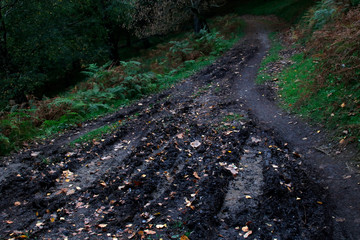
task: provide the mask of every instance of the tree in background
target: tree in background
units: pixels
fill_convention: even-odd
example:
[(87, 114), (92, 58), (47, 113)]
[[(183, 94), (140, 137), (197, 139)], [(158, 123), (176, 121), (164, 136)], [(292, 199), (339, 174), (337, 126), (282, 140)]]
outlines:
[(205, 14), (212, 8), (221, 6), (225, 4), (226, 0), (154, 0), (156, 1), (148, 0), (138, 0), (136, 3), (136, 9), (134, 19), (130, 25), (138, 37), (146, 37), (154, 35), (161, 35), (169, 33), (171, 31), (178, 30), (184, 23), (189, 22), (193, 19), (193, 27), (196, 34), (202, 29), (210, 30), (207, 24)]
[(225, 0), (86, 0), (49, 0), (45, 1), (35, 0), (0, 0), (0, 107), (3, 108), (12, 99), (19, 103), (26, 101), (28, 94), (35, 94), (38, 98), (52, 90), (63, 89), (73, 83), (83, 66), (93, 63), (102, 64), (111, 60), (115, 65), (120, 61), (119, 48), (121, 41), (126, 41), (126, 45), (130, 46), (130, 36), (133, 34), (140, 38), (145, 38), (156, 35), (164, 35), (179, 28), (193, 19), (195, 33), (199, 33), (201, 29), (209, 30), (204, 13), (213, 7), (223, 4)]
[(132, 0), (125, 1), (119, 0), (80, 0), (76, 1), (68, 0), (50, 0), (46, 1), (32, 0), (0, 0), (0, 54), (1, 58), (0, 75), (0, 97), (2, 106), (6, 105), (9, 99), (13, 99), (20, 103), (26, 101), (26, 94), (36, 93), (40, 96), (50, 88), (58, 89), (70, 84), (73, 72), (80, 72), (81, 66), (96, 62), (104, 63), (110, 59), (115, 62), (119, 61), (118, 46), (121, 37), (129, 35), (127, 28), (131, 19)]

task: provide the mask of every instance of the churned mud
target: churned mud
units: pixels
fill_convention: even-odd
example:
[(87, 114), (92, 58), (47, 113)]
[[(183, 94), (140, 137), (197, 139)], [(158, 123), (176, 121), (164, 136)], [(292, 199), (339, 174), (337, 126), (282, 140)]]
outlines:
[[(183, 240), (230, 239), (356, 239), (356, 212), (352, 215), (355, 220), (348, 224), (346, 216), (336, 215), (338, 210), (332, 189), (324, 179), (326, 172), (317, 173), (319, 162), (311, 166), (309, 156), (310, 146), (299, 142), (297, 132), (311, 132), (310, 127), (299, 124), (294, 130), (285, 119), (290, 117), (281, 113), (272, 101), (260, 99), (264, 94), (253, 83), (259, 63), (269, 47), (265, 25), (273, 20), (248, 17), (249, 32), (247, 37), (212, 65), (164, 92), (144, 99), (108, 117), (86, 124), (42, 145), (1, 160), (0, 193), (0, 239), (179, 239)], [(118, 121), (123, 122), (115, 132), (92, 144), (70, 147), (68, 143), (92, 129)]]

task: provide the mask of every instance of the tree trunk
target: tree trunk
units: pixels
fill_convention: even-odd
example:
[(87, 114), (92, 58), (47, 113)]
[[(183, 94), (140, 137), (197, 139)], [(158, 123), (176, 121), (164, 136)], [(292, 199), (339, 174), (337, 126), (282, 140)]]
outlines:
[(1, 69), (2, 71), (7, 73), (9, 72), (10, 58), (7, 47), (7, 31), (5, 21), (3, 18), (2, 12), (0, 8), (0, 22), (1, 20), (0, 27), (0, 35), (1, 33), (0, 40), (0, 47)]
[(198, 9), (192, 8), (192, 12), (194, 17), (194, 30), (195, 34), (199, 34), (202, 29), (206, 30), (209, 34), (210, 30), (210, 29), (207, 23), (206, 18), (201, 15)]
[(111, 28), (113, 29), (109, 30), (108, 38), (110, 50), (110, 56), (109, 56), (111, 60), (114, 64), (118, 64), (120, 60), (120, 56), (118, 50), (119, 48), (120, 32), (117, 28)]

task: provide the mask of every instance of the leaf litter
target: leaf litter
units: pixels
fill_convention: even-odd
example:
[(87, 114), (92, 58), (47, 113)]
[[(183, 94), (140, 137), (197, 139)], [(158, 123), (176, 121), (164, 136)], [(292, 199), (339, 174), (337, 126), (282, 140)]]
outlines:
[[(238, 77), (228, 69), (239, 71), (258, 50), (254, 42), (245, 42), (236, 47), (212, 65), (167, 91), (145, 99), (113, 115), (113, 121), (118, 121), (126, 116), (137, 113), (136, 120), (127, 121), (116, 132), (104, 137), (103, 141), (95, 142), (77, 150), (56, 146), (50, 151), (32, 150), (14, 157), (25, 165), (17, 172), (0, 183), (0, 193), (3, 197), (0, 202), (0, 221), (7, 224), (0, 224), (0, 237), (6, 238), (23, 236), (17, 229), (25, 229), (31, 238), (66, 239), (84, 239), (88, 237), (95, 239), (146, 239), (147, 235), (154, 239), (217, 239), (220, 235), (228, 239), (256, 238), (261, 239), (283, 238), (304, 239), (325, 236), (329, 217), (325, 205), (316, 202), (326, 202), (324, 192), (309, 176), (296, 159), (302, 157), (293, 155), (291, 149), (263, 128), (252, 118), (245, 104), (233, 94), (234, 89), (229, 88)], [(254, 175), (252, 184), (245, 186), (241, 196), (235, 196), (233, 209), (227, 212), (222, 208), (227, 200), (226, 195), (234, 181), (242, 182), (243, 176), (250, 173), (252, 166), (245, 167), (242, 163), (243, 159), (257, 159), (261, 157), (262, 161), (256, 162), (262, 170), (260, 183)], [(226, 124), (221, 121), (230, 113), (241, 115), (241, 120)], [(41, 165), (43, 156), (58, 160), (55, 164)], [(195, 89), (210, 86), (200, 95), (194, 96)], [(259, 195), (256, 191), (254, 185), (263, 190)], [(280, 147), (269, 149), (269, 145)]]

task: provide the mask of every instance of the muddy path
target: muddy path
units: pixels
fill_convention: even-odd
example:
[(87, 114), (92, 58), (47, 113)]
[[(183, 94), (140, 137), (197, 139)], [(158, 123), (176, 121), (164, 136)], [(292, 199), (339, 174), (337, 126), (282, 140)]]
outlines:
[[(326, 167), (319, 171), (323, 155), (318, 158), (312, 145), (322, 139), (312, 140), (313, 135), (306, 135), (309, 139), (306, 144), (297, 139), (308, 131), (312, 132), (311, 127), (296, 124), (297, 133), (292, 125), (288, 127), (288, 115), (282, 114), (271, 100), (262, 100), (263, 90), (259, 90), (253, 83), (258, 66), (268, 47), (267, 32), (274, 19), (246, 17), (249, 30), (246, 38), (241, 41), (215, 63), (163, 93), (146, 98), (112, 115), (97, 121), (87, 123), (81, 128), (71, 130), (58, 138), (13, 156), (1, 160), (0, 169), (0, 239), (183, 239), (357, 239), (356, 203), (349, 201), (353, 209), (352, 215), (341, 211), (335, 197)], [(68, 143), (91, 129), (118, 121), (122, 122), (115, 132), (92, 144), (75, 147), (69, 147)], [(355, 180), (356, 175), (333, 175), (342, 182)], [(352, 184), (340, 193), (344, 199), (350, 190), (359, 192)], [(338, 174), (334, 166), (331, 173)]]

